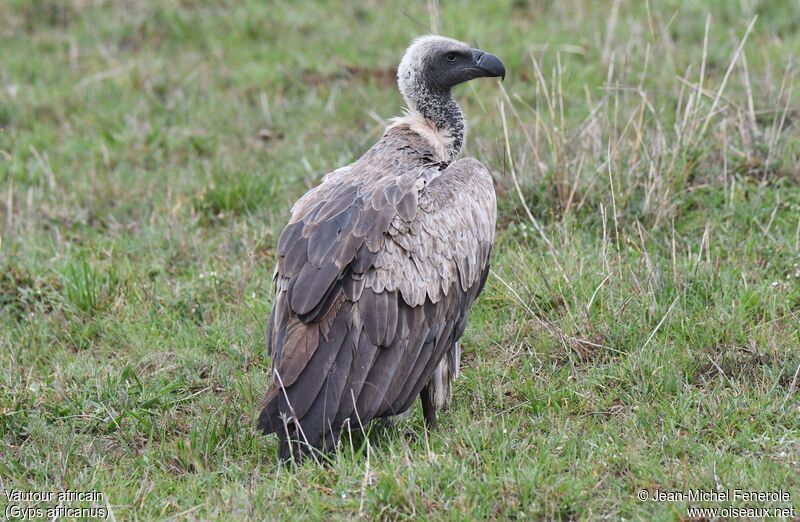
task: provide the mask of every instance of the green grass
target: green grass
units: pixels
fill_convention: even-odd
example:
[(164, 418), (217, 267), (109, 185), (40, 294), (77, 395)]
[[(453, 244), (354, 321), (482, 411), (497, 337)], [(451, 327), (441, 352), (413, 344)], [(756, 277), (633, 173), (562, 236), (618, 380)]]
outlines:
[[(0, 448), (0, 478), (6, 490), (101, 490), (116, 519), (378, 518), (678, 519), (687, 515), (688, 502), (640, 502), (638, 490), (740, 489), (789, 491), (800, 513), (800, 119), (797, 58), (800, 54), (800, 4), (792, 1), (632, 1), (360, 3), (342, 8), (336, 3), (171, 1), (151, 2), (13, 0), (0, 5)], [(292, 203), (326, 173), (360, 156), (402, 107), (392, 72), (409, 39), (434, 27), (499, 55), (510, 73), (503, 84), (479, 80), (457, 91), (470, 123), (466, 153), (486, 162), (496, 179), (500, 212), (493, 270), (463, 341), (463, 374), (439, 430), (425, 434), (419, 410), (408, 420), (349, 438), (327, 464), (279, 465), (276, 440), (255, 433), (256, 408), (270, 376), (263, 338), (270, 302), (275, 243)]]

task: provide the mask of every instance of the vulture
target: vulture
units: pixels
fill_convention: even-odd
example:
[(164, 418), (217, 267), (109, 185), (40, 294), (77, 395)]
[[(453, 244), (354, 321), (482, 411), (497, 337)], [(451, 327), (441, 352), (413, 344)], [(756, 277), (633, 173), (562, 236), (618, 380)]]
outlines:
[(279, 454), (282, 460), (300, 459), (311, 452), (334, 450), (342, 429), (360, 429), (373, 419), (403, 414), (420, 398), (426, 427), (436, 426), (436, 411), (450, 401), (451, 381), (459, 374), (460, 344), (471, 308), (486, 282), (495, 235), (496, 199), (492, 177), (486, 167), (474, 158), (456, 159), (463, 146), (466, 131), (463, 113), (451, 94), (452, 87), (479, 77), (505, 77), (505, 67), (496, 56), (449, 38), (431, 34), (414, 40), (403, 56), (397, 71), (398, 87), (407, 105), (406, 115), (392, 120), (380, 140), (355, 162), (329, 173), (295, 203), (277, 244), (273, 305), (266, 334), (272, 369), (257, 425), (265, 433), (276, 433), (280, 439)]

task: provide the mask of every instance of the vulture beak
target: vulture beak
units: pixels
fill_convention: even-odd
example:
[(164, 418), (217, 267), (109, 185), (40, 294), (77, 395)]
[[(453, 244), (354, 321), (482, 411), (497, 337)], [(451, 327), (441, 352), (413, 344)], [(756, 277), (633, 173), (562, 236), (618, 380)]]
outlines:
[(483, 73), (482, 76), (489, 77), (501, 77), (501, 80), (504, 80), (505, 74), (505, 67), (498, 57), (478, 49), (472, 49), (471, 51), (475, 66)]

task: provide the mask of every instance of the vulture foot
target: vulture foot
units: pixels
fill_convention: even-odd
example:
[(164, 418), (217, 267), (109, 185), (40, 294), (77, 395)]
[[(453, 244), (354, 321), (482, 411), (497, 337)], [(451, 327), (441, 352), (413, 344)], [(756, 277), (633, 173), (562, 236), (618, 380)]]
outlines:
[(434, 386), (430, 383), (422, 389), (420, 396), (422, 403), (424, 423), (427, 429), (436, 429), (437, 426), (435, 396)]

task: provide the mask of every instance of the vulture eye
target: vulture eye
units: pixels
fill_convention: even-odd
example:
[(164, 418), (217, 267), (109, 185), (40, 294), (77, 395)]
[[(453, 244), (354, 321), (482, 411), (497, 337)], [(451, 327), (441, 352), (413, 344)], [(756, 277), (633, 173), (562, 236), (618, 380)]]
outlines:
[(456, 53), (451, 53), (453, 52), (446, 54), (446, 58), (448, 62), (455, 62), (457, 58), (457, 57)]

